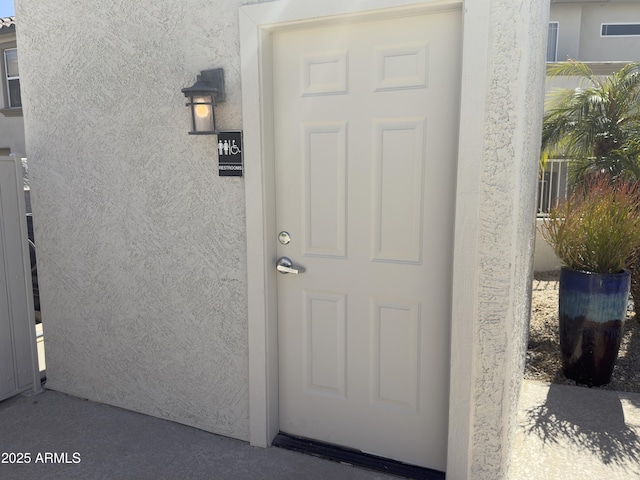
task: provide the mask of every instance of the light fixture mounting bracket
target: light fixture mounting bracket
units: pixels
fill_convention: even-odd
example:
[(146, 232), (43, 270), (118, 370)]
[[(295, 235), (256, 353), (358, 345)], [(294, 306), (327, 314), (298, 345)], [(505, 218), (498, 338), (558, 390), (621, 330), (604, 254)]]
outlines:
[(217, 104), (225, 101), (226, 99), (225, 85), (224, 76), (224, 72), (223, 68), (217, 68), (215, 69), (205, 70), (200, 72), (200, 80), (212, 86), (216, 90), (214, 94), (214, 103)]

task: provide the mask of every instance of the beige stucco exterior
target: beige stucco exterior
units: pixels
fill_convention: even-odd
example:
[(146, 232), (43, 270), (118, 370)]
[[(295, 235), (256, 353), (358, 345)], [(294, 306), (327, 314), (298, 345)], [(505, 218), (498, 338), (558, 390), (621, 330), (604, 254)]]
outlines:
[[(43, 325), (47, 343), (47, 376), (49, 388), (153, 415), (258, 444), (267, 443), (273, 427), (268, 424), (274, 399), (266, 323), (270, 308), (260, 274), (273, 267), (263, 229), (261, 157), (266, 154), (259, 122), (269, 115), (257, 66), (269, 61), (269, 55), (240, 36), (239, 6), (267, 2), (272, 6), (262, 22), (305, 21), (368, 9), (409, 8), (406, 0), (373, 0), (351, 4), (335, 0), (262, 2), (185, 0), (169, 2), (115, 0), (87, 5), (71, 0), (48, 2), (16, 0), (22, 84), (38, 253)], [(486, 0), (432, 2), (428, 0), (417, 4), (450, 4), (462, 9), (464, 38), (453, 298), (448, 479), (506, 479), (526, 346), (534, 231), (534, 202), (544, 79), (544, 52), (549, 4), (537, 1)], [(246, 178), (218, 177), (214, 136), (188, 136), (189, 118), (180, 89), (192, 84), (201, 69), (225, 68), (227, 100), (215, 109), (222, 129), (245, 131)]]
[(586, 62), (607, 62), (611, 61), (626, 62), (638, 60), (638, 52), (640, 48), (640, 36), (632, 37), (601, 37), (601, 23), (640, 23), (640, 6), (636, 0), (612, 0), (605, 2), (598, 1), (552, 0), (550, 15), (550, 22), (558, 22), (558, 42), (557, 61), (563, 61), (569, 58)]
[(34, 211), (43, 324), (47, 345), (47, 387), (179, 422), (243, 440), (248, 440), (248, 360), (244, 196), (243, 179), (218, 177), (213, 136), (188, 136), (189, 118), (181, 88), (192, 85), (201, 70), (214, 67), (226, 68), (227, 101), (217, 109), (220, 124), (229, 129), (242, 129), (238, 24), (238, 1), (101, 2), (90, 5), (69, 1), (53, 2), (16, 1), (23, 98)]

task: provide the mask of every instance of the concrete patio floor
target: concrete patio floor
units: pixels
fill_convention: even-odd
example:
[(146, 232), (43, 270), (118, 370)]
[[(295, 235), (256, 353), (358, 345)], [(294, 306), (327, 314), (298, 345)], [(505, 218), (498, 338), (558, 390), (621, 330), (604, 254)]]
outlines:
[[(54, 391), (47, 390), (34, 396), (20, 395), (0, 402), (0, 461), (13, 461), (6, 454), (30, 452), (30, 464), (0, 463), (0, 480), (44, 479), (172, 480), (227, 479), (390, 479), (395, 477), (276, 448), (256, 448), (242, 442), (164, 420), (85, 400)], [(640, 395), (524, 381), (518, 426), (510, 473), (512, 480), (596, 479), (621, 480), (640, 479)]]
[(357, 479), (392, 479), (393, 477), (277, 448), (254, 448), (244, 442), (216, 435), (168, 421), (46, 390), (35, 396), (18, 395), (0, 403), (0, 454), (29, 452), (31, 456), (30, 464), (1, 463), (4, 458), (0, 458), (0, 480), (42, 479), (47, 480), (101, 479), (110, 480), (210, 480), (289, 479), (294, 480)]
[[(254, 448), (244, 442), (212, 434), (186, 426), (49, 390), (33, 396), (21, 395), (0, 402), (0, 480), (45, 479), (166, 480), (317, 479), (390, 479), (395, 477), (278, 448)], [(640, 394), (541, 383), (524, 380), (521, 393), (517, 427), (509, 478), (515, 480), (597, 479), (618, 480), (640, 479)], [(18, 459), (9, 455), (29, 452), (29, 464), (6, 463)], [(37, 343), (44, 375), (44, 355), (41, 331)]]
[(640, 394), (581, 387), (525, 381), (522, 388), (519, 407), (518, 422), (510, 473), (510, 478), (514, 480), (554, 480), (558, 479), (631, 480), (640, 479)]

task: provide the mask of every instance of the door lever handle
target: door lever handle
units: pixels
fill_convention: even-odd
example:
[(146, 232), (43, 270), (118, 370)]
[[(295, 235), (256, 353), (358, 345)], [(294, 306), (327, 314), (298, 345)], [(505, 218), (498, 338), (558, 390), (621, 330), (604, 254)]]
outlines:
[(278, 259), (276, 268), (278, 272), (285, 274), (291, 273), (292, 274), (297, 274), (302, 273), (306, 270), (302, 267), (298, 267), (294, 268), (291, 259), (283, 256)]

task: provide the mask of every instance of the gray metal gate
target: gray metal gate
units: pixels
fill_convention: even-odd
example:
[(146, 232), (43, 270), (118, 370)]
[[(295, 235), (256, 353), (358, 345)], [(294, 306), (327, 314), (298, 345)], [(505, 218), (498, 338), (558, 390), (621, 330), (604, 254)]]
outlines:
[(21, 159), (0, 156), (0, 400), (4, 399), (29, 389), (40, 390), (40, 383), (35, 332), (35, 325), (30, 268)]

